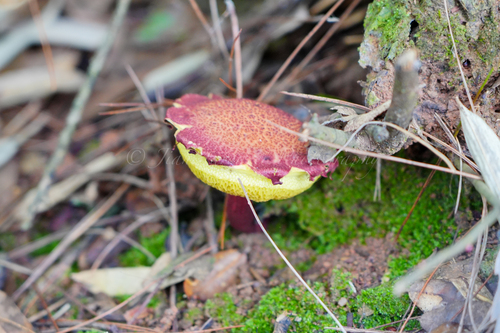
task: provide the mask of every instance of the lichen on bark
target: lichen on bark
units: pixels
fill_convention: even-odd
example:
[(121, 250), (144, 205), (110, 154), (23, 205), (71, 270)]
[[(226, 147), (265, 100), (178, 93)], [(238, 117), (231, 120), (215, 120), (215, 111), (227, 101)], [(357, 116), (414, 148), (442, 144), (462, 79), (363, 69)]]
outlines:
[[(394, 69), (391, 62), (406, 49), (413, 46), (418, 48), (422, 65), (420, 72), (420, 82), (425, 85), (420, 93), (418, 105), (414, 113), (415, 120), (426, 131), (445, 139), (434, 117), (434, 113), (438, 113), (453, 130), (459, 124), (459, 109), (453, 100), (458, 94), (462, 101), (466, 101), (464, 88), (453, 51), (443, 0), (376, 0), (369, 5), (364, 24), (365, 28), (364, 40), (360, 47), (360, 66), (371, 67), (372, 71), (363, 85), (366, 106), (374, 107), (390, 99), (394, 77)], [(496, 0), (447, 0), (451, 26), (454, 34), (460, 60), (464, 68), (467, 83), (473, 95), (478, 92), (491, 69), (494, 73), (489, 79), (478, 101), (480, 116), (500, 135), (500, 92), (492, 87), (495, 81), (499, 77), (500, 51), (500, 9)]]

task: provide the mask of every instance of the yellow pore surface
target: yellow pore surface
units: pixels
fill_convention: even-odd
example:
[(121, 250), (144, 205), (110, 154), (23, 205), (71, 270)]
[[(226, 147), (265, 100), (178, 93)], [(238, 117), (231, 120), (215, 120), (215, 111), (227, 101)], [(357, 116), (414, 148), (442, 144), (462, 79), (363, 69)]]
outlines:
[(183, 144), (177, 142), (177, 147), (184, 160), (194, 174), (205, 183), (223, 192), (236, 196), (244, 197), (244, 192), (237, 178), (241, 179), (244, 186), (250, 199), (257, 202), (261, 202), (276, 199), (286, 199), (294, 196), (310, 188), (319, 176), (312, 181), (310, 181), (308, 173), (298, 168), (292, 167), (289, 173), (281, 179), (282, 185), (273, 185), (270, 179), (256, 173), (246, 165), (243, 165), (231, 167), (219, 165), (209, 165), (206, 160), (201, 154), (190, 154)]

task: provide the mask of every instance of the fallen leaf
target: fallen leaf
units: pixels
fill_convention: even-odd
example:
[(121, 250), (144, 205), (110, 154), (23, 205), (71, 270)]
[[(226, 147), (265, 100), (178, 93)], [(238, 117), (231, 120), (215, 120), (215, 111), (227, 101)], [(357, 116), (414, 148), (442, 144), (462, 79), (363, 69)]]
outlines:
[(241, 253), (234, 249), (220, 252), (215, 255), (215, 263), (209, 274), (203, 280), (193, 279), (188, 279), (184, 281), (184, 291), (188, 297), (204, 300), (211, 298), (217, 293), (224, 292), (229, 287), (235, 284), (239, 267), (246, 263), (247, 259), (246, 254)]
[(25, 333), (30, 331), (33, 332), (32, 329), (33, 329), (31, 325), (27, 319), (12, 300), (2, 291), (0, 289), (0, 333)]
[(88, 270), (72, 274), (71, 277), (74, 281), (81, 283), (90, 291), (95, 294), (102, 292), (110, 296), (114, 296), (131, 295), (139, 291), (143, 288), (142, 283), (150, 275), (151, 267), (128, 267), (124, 268), (120, 267), (99, 269), (95, 270)]
[(148, 317), (152, 317), (154, 314), (154, 309), (145, 307), (146, 308), (143, 308), (141, 313), (136, 316), (136, 313), (141, 309), (142, 305), (141, 303), (125, 312), (124, 317), (128, 323), (129, 322), (130, 322), (135, 315), (137, 320), (144, 319)]
[(460, 109), (461, 120), (463, 125), (463, 129), (467, 145), (475, 161), (479, 167), (485, 182), (496, 197), (497, 202), (500, 202), (500, 139), (490, 127), (486, 123), (482, 118), (468, 110), (457, 97), (456, 101)]

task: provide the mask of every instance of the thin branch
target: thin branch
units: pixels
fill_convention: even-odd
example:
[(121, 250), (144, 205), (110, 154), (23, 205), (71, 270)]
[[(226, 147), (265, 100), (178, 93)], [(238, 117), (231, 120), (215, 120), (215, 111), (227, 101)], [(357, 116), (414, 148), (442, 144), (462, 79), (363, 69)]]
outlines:
[[(404, 227), (410, 218), (413, 212), (421, 198), (424, 192), (425, 191), (436, 172), (436, 170), (432, 170), (421, 189), (418, 195), (408, 213), (405, 219), (398, 230), (398, 231), (395, 237), (395, 241), (397, 242), (402, 231)], [(440, 159), (437, 164), (438, 166), (441, 162), (441, 161)]]
[(210, 37), (211, 41), (214, 46), (217, 45), (216, 38), (214, 32), (208, 23), (203, 14), (196, 1), (194, 0), (189, 0), (190, 3), (197, 17), (206, 31)]
[(114, 307), (89, 320), (83, 322), (77, 325), (70, 327), (59, 332), (57, 333), (66, 333), (77, 330), (78, 329), (103, 318), (122, 308), (132, 301), (140, 296), (144, 293), (157, 282), (158, 279), (155, 279), (155, 280), (133, 295), (126, 300)]
[(31, 226), (37, 211), (38, 205), (47, 192), (53, 181), (55, 170), (62, 163), (67, 152), (74, 133), (81, 119), (84, 108), (90, 97), (93, 87), (102, 68), (113, 43), (115, 39), (126, 15), (131, 0), (120, 0), (117, 4), (109, 32), (105, 40), (90, 63), (87, 78), (73, 101), (71, 108), (66, 119), (66, 126), (60, 133), (57, 147), (50, 160), (38, 185), (35, 198), (29, 209), (28, 218), (22, 225), (22, 229), (27, 229)]
[[(470, 179), (481, 180), (483, 179), (479, 176), (474, 174), (457, 171), (456, 169), (445, 168), (429, 164), (405, 159), (388, 155), (381, 154), (343, 146), (322, 140), (300, 133), (291, 130), (285, 127), (279, 125), (269, 121), (267, 121), (282, 130), (291, 134), (293, 134), (301, 138), (314, 142), (319, 143), (326, 146), (338, 149), (342, 149), (344, 151), (356, 154), (378, 158), (406, 164), (435, 170), (457, 175), (462, 175)], [(376, 123), (381, 123), (383, 122), (371, 122), (367, 124)], [(389, 124), (383, 123), (388, 125), (396, 126), (393, 124)]]
[(22, 330), (32, 333), (36, 333), (36, 332), (18, 323), (7, 318), (1, 317), (0, 318), (0, 322), (2, 322), (6, 323), (10, 325), (12, 325)]
[(239, 38), (240, 31), (238, 21), (238, 17), (237, 17), (233, 1), (229, 0), (224, 0), (231, 19), (231, 24), (233, 37), (233, 41), (235, 49), (235, 64), (236, 82), (237, 98), (242, 98), (243, 96), (242, 69), (241, 43), (241, 38)]
[(213, 28), (219, 48), (222, 54), (226, 60), (229, 59), (229, 55), (225, 41), (222, 31), (220, 19), (218, 11), (217, 2), (217, 0), (210, 0), (209, 2)]
[(32, 287), (35, 291), (42, 305), (46, 312), (48, 317), (57, 332), (59, 331), (59, 327), (54, 319), (50, 310), (42, 294), (35, 283), (32, 286)]
[[(124, 230), (120, 232), (120, 235), (127, 235), (145, 223), (157, 221), (162, 215), (163, 213), (160, 209), (150, 213), (139, 218), (133, 223), (128, 225)], [(106, 246), (101, 252), (94, 262), (90, 269), (94, 270), (97, 269), (111, 251), (122, 239), (121, 237), (114, 237)]]
[(435, 274), (440, 266), (441, 265), (437, 265), (436, 267), (422, 287), (415, 300), (412, 305), (411, 310), (400, 329), (398, 333), (402, 333), (404, 330), (414, 311), (417, 305), (420, 298), (424, 292), (427, 286), (430, 282), (432, 278)]
[[(419, 82), (418, 71), (420, 67), (420, 63), (417, 58), (417, 53), (415, 49), (407, 49), (397, 60), (395, 66), (395, 73), (394, 84), (392, 92), (391, 104), (383, 121), (395, 124), (406, 129), (409, 125), (413, 117), (413, 112), (418, 102)], [(389, 131), (391, 135), (389, 140), (384, 143), (393, 146), (396, 141), (400, 140), (397, 130), (390, 129)]]
[(28, 275), (32, 274), (33, 271), (31, 269), (21, 265), (11, 262), (0, 257), (0, 267), (2, 267), (2, 266), (13, 271), (18, 272), (22, 274)]
[(339, 105), (352, 108), (361, 110), (366, 112), (370, 112), (372, 109), (362, 105), (349, 102), (338, 99), (331, 98), (313, 95), (301, 93), (296, 93), (284, 91), (281, 91), (280, 93), (291, 96), (293, 96), (307, 99), (321, 101), (331, 103), (335, 105)]
[[(128, 73), (145, 104), (148, 111), (149, 109), (150, 114), (143, 108), (141, 112), (146, 120), (160, 121), (156, 114), (154, 110), (153, 105), (150, 100), (144, 87), (135, 72), (131, 66), (127, 64), (125, 67)], [(153, 121), (150, 125), (154, 128), (158, 128), (158, 123), (155, 127)]]
[(430, 134), (422, 130), (422, 134), (427, 137), (435, 141), (443, 147), (448, 150), (452, 152), (459, 157), (464, 161), (473, 169), (479, 173), (479, 169), (475, 163), (465, 155), (459, 151), (455, 148), (447, 144), (441, 140)]

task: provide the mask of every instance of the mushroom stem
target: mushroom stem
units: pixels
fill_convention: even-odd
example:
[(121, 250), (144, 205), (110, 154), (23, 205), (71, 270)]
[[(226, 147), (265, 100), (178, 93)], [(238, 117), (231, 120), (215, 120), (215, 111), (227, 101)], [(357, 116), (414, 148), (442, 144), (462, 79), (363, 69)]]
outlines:
[(261, 232), (261, 230), (257, 223), (251, 210), (248, 205), (246, 198), (227, 194), (226, 216), (230, 224), (234, 229), (244, 233), (256, 233)]

